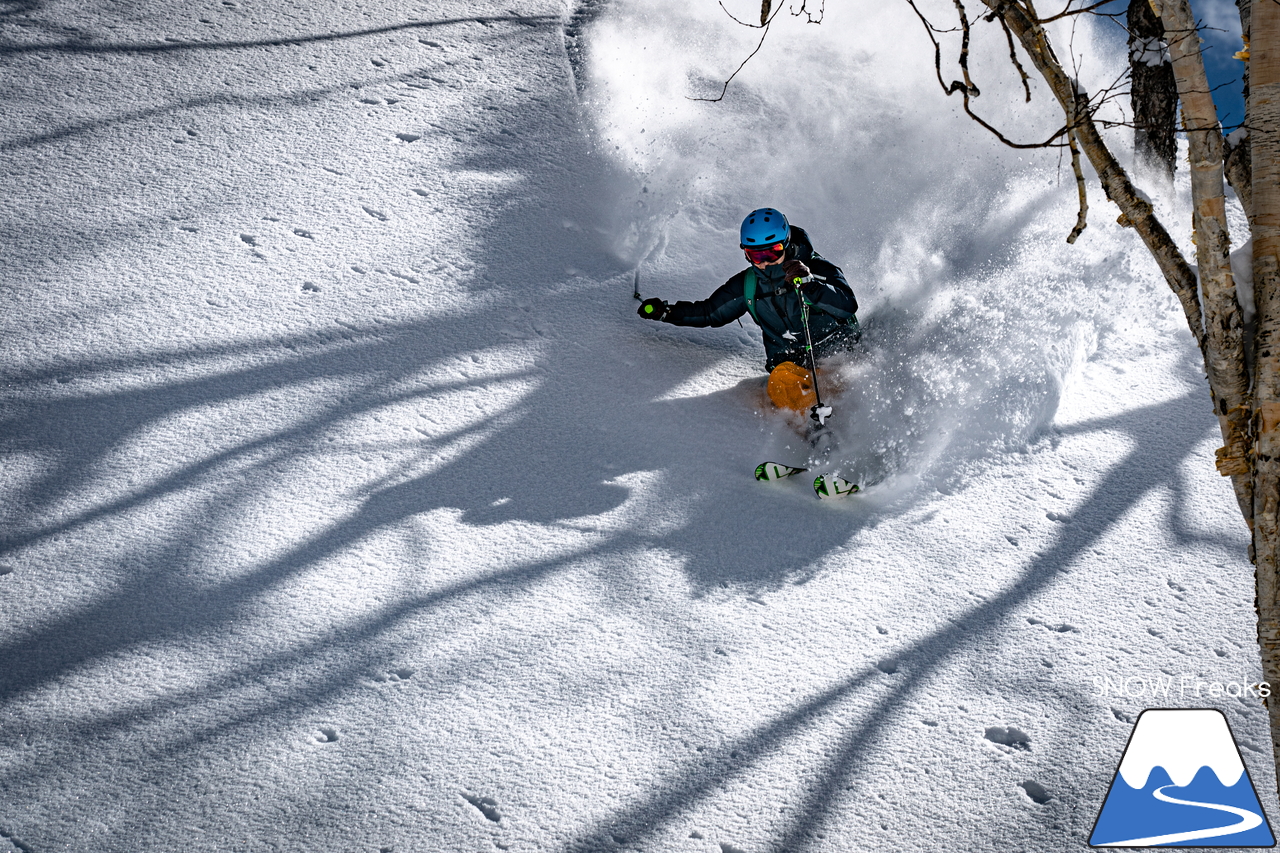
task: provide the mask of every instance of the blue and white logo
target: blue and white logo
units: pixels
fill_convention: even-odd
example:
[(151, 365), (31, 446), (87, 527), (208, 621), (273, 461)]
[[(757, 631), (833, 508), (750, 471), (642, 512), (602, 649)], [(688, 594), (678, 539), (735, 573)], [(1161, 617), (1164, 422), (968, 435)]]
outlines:
[(1094, 847), (1145, 847), (1168, 846), (1213, 847), (1274, 847), (1276, 842), (1224, 715), (1216, 709), (1148, 709), (1139, 717), (1088, 843)]

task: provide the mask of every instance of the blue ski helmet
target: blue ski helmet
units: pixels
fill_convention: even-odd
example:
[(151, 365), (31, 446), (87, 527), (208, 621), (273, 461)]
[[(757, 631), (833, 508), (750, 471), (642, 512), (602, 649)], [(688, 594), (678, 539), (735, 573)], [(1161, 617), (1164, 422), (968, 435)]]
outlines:
[(775, 208), (760, 208), (749, 213), (740, 225), (741, 248), (760, 247), (788, 240), (790, 228), (786, 217)]

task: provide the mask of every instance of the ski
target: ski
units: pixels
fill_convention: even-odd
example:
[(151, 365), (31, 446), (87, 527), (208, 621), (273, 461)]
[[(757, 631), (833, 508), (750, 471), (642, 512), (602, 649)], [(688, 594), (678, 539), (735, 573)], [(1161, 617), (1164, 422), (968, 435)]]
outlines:
[(766, 462), (757, 466), (755, 470), (755, 479), (759, 481), (774, 481), (784, 479), (806, 471), (806, 468), (789, 466), (784, 464), (773, 462)]
[(820, 475), (814, 480), (814, 489), (818, 498), (825, 499), (848, 496), (860, 492), (860, 486), (834, 474)]

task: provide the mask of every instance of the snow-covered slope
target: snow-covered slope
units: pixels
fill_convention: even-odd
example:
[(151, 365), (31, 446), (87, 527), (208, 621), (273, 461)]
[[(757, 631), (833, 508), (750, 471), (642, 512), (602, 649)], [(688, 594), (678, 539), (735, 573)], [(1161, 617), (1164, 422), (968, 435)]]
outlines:
[[(754, 44), (711, 3), (506, 3), (154, 2), (97, 5), (49, 0), (0, 8), (3, 273), (0, 306), (0, 850), (643, 850), (1080, 849), (1141, 708), (1205, 704), (1226, 712), (1266, 807), (1276, 803), (1263, 710), (1255, 699), (1100, 695), (1099, 680), (1186, 674), (1202, 681), (1255, 682), (1251, 577), (1241, 523), (1212, 464), (1215, 427), (1190, 337), (1150, 261), (1095, 196), (1091, 227), (1074, 249), (1061, 242), (1075, 217), (1073, 185), (1055, 159), (1008, 152), (953, 112), (931, 78), (929, 48), (908, 9), (830, 9), (822, 27), (780, 26), (719, 105), (686, 101), (732, 70)], [(803, 483), (756, 484), (752, 467), (795, 441), (761, 406), (760, 342), (749, 326), (697, 331), (640, 322), (631, 294), (700, 298), (740, 267), (734, 232), (743, 212), (766, 202), (784, 208), (849, 275), (862, 302), (868, 354), (849, 366), (839, 408), (844, 470), (874, 461), (890, 480), (856, 501), (821, 505)], [(1037, 115), (991, 108), (1016, 129), (1038, 130)]]

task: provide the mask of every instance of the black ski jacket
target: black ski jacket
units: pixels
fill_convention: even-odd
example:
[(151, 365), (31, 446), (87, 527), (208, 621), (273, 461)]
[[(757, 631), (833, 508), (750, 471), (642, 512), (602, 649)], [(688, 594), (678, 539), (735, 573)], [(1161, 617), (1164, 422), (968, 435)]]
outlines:
[[(786, 257), (803, 261), (818, 281), (806, 287), (806, 297), (810, 303), (809, 324), (816, 356), (821, 357), (848, 347), (860, 337), (856, 316), (857, 300), (841, 270), (814, 251), (807, 233), (801, 228), (791, 226), (790, 243)], [(767, 354), (766, 369), (770, 371), (784, 361), (792, 361), (802, 366), (808, 366), (808, 359), (804, 352), (805, 338), (800, 299), (794, 288), (784, 282), (781, 263), (756, 270), (755, 312)], [(707, 299), (695, 302), (679, 301), (672, 305), (662, 320), (676, 325), (698, 327), (721, 327), (749, 312), (744, 291), (746, 269), (731, 278)]]

